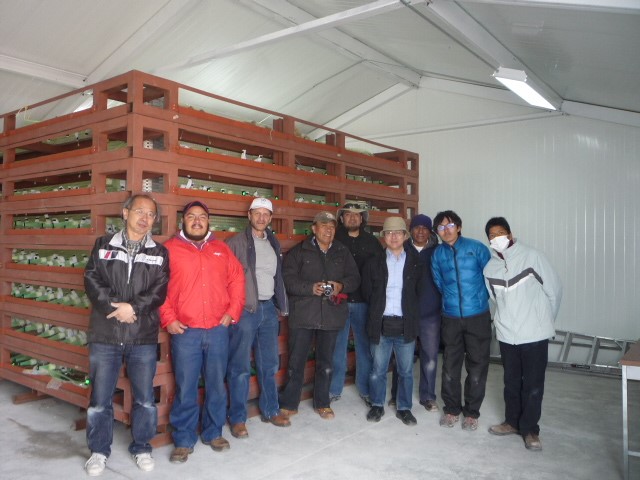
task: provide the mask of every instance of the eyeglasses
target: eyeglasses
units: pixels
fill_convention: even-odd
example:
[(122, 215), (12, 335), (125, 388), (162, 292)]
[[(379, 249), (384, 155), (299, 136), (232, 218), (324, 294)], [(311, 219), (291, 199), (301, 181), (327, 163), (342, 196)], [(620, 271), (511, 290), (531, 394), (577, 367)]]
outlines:
[(385, 231), (384, 234), (386, 236), (403, 236), (405, 235), (405, 231), (403, 230), (399, 230), (395, 231)]
[(354, 203), (346, 203), (342, 208), (347, 210), (354, 209), (361, 210), (362, 208), (362, 206), (358, 204)]
[(145, 216), (151, 219), (155, 219), (157, 215), (155, 212), (150, 211), (146, 211), (142, 209), (128, 209), (133, 212), (138, 216), (142, 216), (141, 217)]
[(442, 225), (438, 225), (437, 227), (437, 231), (443, 231), (446, 229), (451, 229), (457, 226), (456, 225), (455, 223), (448, 223), (450, 224)]

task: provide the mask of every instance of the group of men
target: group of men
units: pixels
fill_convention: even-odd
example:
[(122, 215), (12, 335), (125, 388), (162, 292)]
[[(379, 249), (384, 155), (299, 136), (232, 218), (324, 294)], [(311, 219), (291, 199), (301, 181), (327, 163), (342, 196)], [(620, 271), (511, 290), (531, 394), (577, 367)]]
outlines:
[[(335, 418), (331, 402), (340, 399), (345, 379), (349, 331), (353, 331), (357, 391), (368, 407), (367, 420), (377, 423), (384, 414), (387, 374), (393, 354), (397, 384), (389, 404), (396, 404), (396, 416), (406, 425), (418, 424), (412, 413), (413, 364), (417, 338), (420, 363), (419, 402), (429, 412), (438, 412), (435, 387), (439, 347), (444, 345), (441, 394), (444, 405), (440, 425), (452, 428), (463, 413), (462, 429), (476, 431), (488, 372), (491, 331), (489, 293), (496, 304), (494, 318), (504, 366), (505, 421), (488, 429), (494, 435), (521, 434), (528, 449), (542, 449), (538, 435), (548, 343), (562, 293), (559, 279), (543, 255), (513, 239), (508, 222), (502, 217), (491, 218), (485, 229), (491, 248), (461, 235), (462, 221), (454, 211), (439, 212), (432, 222), (427, 215), (415, 215), (408, 227), (399, 215), (386, 218), (381, 233), (385, 246), (367, 230), (368, 211), (355, 203), (347, 203), (334, 214), (324, 211), (314, 216), (311, 235), (283, 256), (277, 239), (269, 227), (274, 209), (269, 199), (255, 197), (248, 209), (248, 228), (224, 242), (216, 239), (209, 230), (209, 207), (197, 200), (184, 205), (180, 230), (162, 246), (152, 240), (151, 230), (159, 214), (157, 203), (146, 193), (130, 197), (122, 207), (123, 230), (97, 239), (85, 272), (85, 289), (93, 305), (89, 330), (91, 398), (87, 414), (87, 442), (92, 454), (84, 467), (91, 477), (103, 473), (112, 443), (113, 396), (124, 361), (133, 394), (130, 453), (143, 472), (155, 468), (150, 441), (156, 433), (157, 419), (153, 386), (157, 356), (157, 336), (160, 325), (171, 335), (171, 351), (176, 388), (170, 415), (174, 445), (170, 462), (186, 462), (198, 438), (217, 452), (231, 447), (221, 431), (228, 420), (233, 437), (248, 438), (246, 423), (252, 351), (260, 390), (259, 407), (263, 422), (287, 428), (298, 410), (308, 356), (316, 358), (312, 408), (323, 419)], [(279, 315), (288, 316), (288, 360), (286, 384), (277, 392)], [(464, 362), (467, 371), (462, 402), (461, 370)], [(203, 385), (204, 397), (199, 401), (199, 387)]]

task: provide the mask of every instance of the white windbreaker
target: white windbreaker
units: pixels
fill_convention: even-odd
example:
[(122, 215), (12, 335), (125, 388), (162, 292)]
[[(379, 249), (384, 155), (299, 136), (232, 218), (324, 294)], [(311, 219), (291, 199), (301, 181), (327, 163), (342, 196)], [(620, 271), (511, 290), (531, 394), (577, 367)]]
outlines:
[(534, 249), (514, 240), (514, 244), (502, 253), (503, 259), (492, 249), (492, 257), (484, 269), (485, 283), (492, 301), (495, 305), (494, 321), (496, 328), (496, 336), (499, 341), (513, 345), (535, 342), (551, 338), (555, 333), (554, 322), (558, 312), (562, 295), (562, 285), (556, 272), (543, 254)]

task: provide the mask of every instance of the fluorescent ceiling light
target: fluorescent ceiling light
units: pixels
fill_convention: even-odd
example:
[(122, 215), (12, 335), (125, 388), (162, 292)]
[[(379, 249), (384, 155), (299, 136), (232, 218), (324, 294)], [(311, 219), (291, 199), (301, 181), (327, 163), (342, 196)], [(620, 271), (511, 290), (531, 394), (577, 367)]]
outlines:
[(507, 68), (503, 67), (499, 67), (497, 71), (493, 73), (493, 77), (530, 104), (534, 106), (551, 110), (556, 110), (556, 108), (531, 86), (527, 81), (526, 71)]

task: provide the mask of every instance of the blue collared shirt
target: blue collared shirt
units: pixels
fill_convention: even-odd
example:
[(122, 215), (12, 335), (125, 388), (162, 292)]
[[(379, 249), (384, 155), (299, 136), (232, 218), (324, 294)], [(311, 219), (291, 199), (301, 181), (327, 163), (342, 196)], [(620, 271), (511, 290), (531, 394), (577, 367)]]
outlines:
[(402, 307), (403, 272), (406, 258), (406, 253), (403, 249), (399, 256), (396, 256), (386, 248), (386, 261), (388, 273), (388, 278), (386, 290), (386, 301), (383, 316), (403, 316)]

